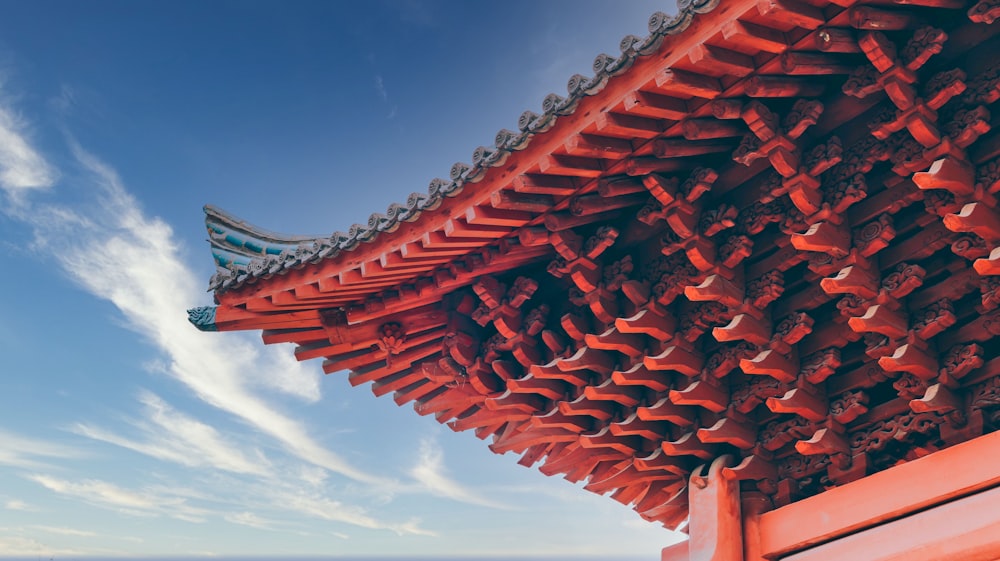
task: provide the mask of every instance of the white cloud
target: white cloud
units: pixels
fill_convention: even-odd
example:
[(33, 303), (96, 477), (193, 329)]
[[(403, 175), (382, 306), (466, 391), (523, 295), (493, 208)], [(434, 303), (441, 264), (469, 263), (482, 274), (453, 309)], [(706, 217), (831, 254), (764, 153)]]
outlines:
[(262, 518), (251, 512), (246, 511), (244, 512), (226, 514), (223, 518), (227, 521), (234, 524), (243, 525), (259, 529), (272, 530), (277, 523), (276, 521), (269, 520)]
[[(0, 463), (35, 470), (28, 478), (55, 494), (132, 516), (164, 516), (194, 522), (226, 518), (219, 505), (231, 505), (229, 521), (246, 525), (266, 525), (267, 520), (250, 510), (260, 506), (269, 512), (282, 511), (333, 522), (412, 535), (434, 535), (413, 518), (404, 522), (381, 521), (366, 509), (327, 496), (327, 471), (363, 484), (362, 493), (392, 493), (401, 484), (356, 467), (315, 440), (300, 420), (285, 414), (261, 394), (277, 392), (312, 403), (320, 398), (318, 371), (303, 367), (284, 349), (260, 349), (258, 340), (242, 334), (201, 334), (187, 322), (185, 310), (204, 298), (203, 281), (185, 263), (170, 226), (160, 218), (147, 216), (113, 169), (71, 141), (71, 151), (83, 172), (63, 179), (61, 187), (85, 190), (86, 200), (71, 207), (33, 201), (26, 196), (4, 212), (31, 227), (34, 235), (33, 249), (53, 259), (73, 281), (91, 294), (115, 304), (129, 328), (149, 339), (164, 355), (157, 366), (191, 390), (200, 400), (231, 414), (260, 433), (274, 439), (305, 467), (283, 458), (282, 465), (303, 477), (285, 482), (262, 454), (237, 447), (218, 430), (175, 409), (151, 392), (139, 395), (146, 414), (131, 434), (80, 422), (70, 429), (87, 437), (128, 448), (158, 459), (196, 466), (209, 466), (241, 476), (239, 492), (209, 497), (169, 487), (131, 489), (100, 479), (64, 479), (42, 472), (38, 457), (65, 458), (73, 451), (38, 442), (0, 448)], [(473, 496), (440, 476), (440, 465), (428, 465), (417, 471), (430, 483), (429, 490), (475, 501)], [(15, 128), (0, 136), (0, 173), (5, 169), (2, 151), (37, 154)]]
[[(90, 219), (81, 219), (82, 213), (55, 206), (36, 207), (28, 216), (35, 229), (36, 245), (54, 256), (73, 280), (90, 292), (117, 305), (131, 328), (152, 340), (168, 356), (170, 374), (190, 388), (201, 400), (235, 415), (258, 430), (277, 439), (291, 453), (318, 466), (365, 483), (382, 484), (389, 483), (368, 472), (356, 468), (314, 440), (300, 422), (283, 414), (253, 392), (255, 387), (281, 391), (312, 402), (319, 398), (319, 375), (311, 369), (306, 369), (281, 349), (261, 350), (244, 336), (229, 334), (206, 334), (196, 331), (186, 320), (184, 310), (202, 298), (201, 281), (182, 260), (170, 226), (158, 218), (146, 216), (112, 169), (74, 144), (73, 153), (86, 170), (100, 201), (90, 211)], [(60, 235), (71, 228), (73, 236)]]
[(0, 107), (0, 188), (4, 189), (16, 202), (20, 197), (20, 193), (25, 190), (49, 187), (53, 185), (58, 175), (56, 171), (30, 144), (25, 137), (27, 127), (21, 119), (7, 107)]
[(90, 479), (79, 481), (71, 481), (40, 474), (32, 474), (28, 478), (57, 494), (82, 500), (95, 506), (112, 509), (125, 514), (140, 516), (150, 516), (163, 515), (190, 522), (203, 522), (210, 511), (190, 505), (186, 497), (174, 495), (170, 493), (151, 489), (131, 490), (102, 480)]
[(508, 509), (511, 507), (490, 499), (466, 487), (448, 476), (444, 464), (443, 452), (435, 441), (429, 437), (420, 441), (418, 461), (410, 471), (410, 475), (419, 482), (422, 487), (433, 494), (465, 503), (494, 508)]
[(16, 536), (0, 536), (0, 555), (5, 556), (16, 556), (31, 557), (40, 556), (51, 557), (57, 555), (65, 556), (70, 555), (78, 555), (84, 552), (79, 550), (59, 548), (52, 547), (31, 538)]
[[(46, 465), (45, 459), (64, 459), (79, 458), (82, 454), (76, 449), (42, 440), (23, 436), (4, 430), (0, 428), (0, 442), (4, 442), (0, 449), (0, 465), (24, 468), (38, 468)], [(7, 508), (12, 508), (9, 502)]]
[(270, 473), (270, 461), (257, 449), (251, 457), (229, 443), (212, 427), (177, 411), (157, 396), (149, 392), (142, 392), (138, 400), (146, 406), (146, 415), (149, 422), (133, 420), (130, 425), (142, 432), (142, 440), (131, 439), (107, 430), (84, 423), (78, 423), (70, 429), (80, 435), (119, 446), (163, 460), (170, 461), (190, 467), (210, 467), (236, 473), (266, 475)]
[(298, 479), (304, 483), (314, 487), (321, 487), (328, 479), (329, 473), (324, 469), (313, 466), (303, 465), (298, 471)]
[(12, 500), (7, 500), (4, 504), (4, 508), (8, 510), (23, 511), (34, 511), (38, 509), (29, 504), (23, 501), (15, 499), (10, 499)]
[[(34, 204), (27, 198), (5, 212), (33, 227), (34, 249), (54, 259), (75, 283), (95, 296), (109, 301), (119, 309), (128, 327), (151, 340), (163, 353), (163, 370), (189, 388), (200, 400), (231, 414), (259, 432), (275, 439), (285, 450), (308, 466), (294, 468), (304, 477), (284, 486), (263, 454), (235, 447), (215, 428), (182, 413), (151, 393), (139, 395), (146, 416), (131, 435), (80, 422), (71, 429), (79, 434), (144, 453), (155, 458), (195, 466), (206, 466), (257, 479), (243, 482), (263, 490), (254, 497), (236, 496), (210, 499), (186, 497), (170, 490), (128, 489), (100, 479), (67, 480), (37, 473), (29, 478), (54, 493), (134, 516), (166, 516), (194, 522), (225, 515), (215, 512), (219, 502), (246, 509), (250, 500), (269, 508), (372, 529), (384, 529), (403, 534), (430, 535), (413, 520), (400, 523), (381, 521), (363, 509), (325, 496), (327, 471), (361, 482), (372, 493), (399, 487), (399, 483), (355, 467), (314, 439), (300, 421), (281, 412), (259, 393), (277, 391), (310, 403), (320, 399), (319, 373), (300, 364), (284, 349), (263, 349), (246, 334), (201, 334), (187, 322), (185, 310), (203, 298), (202, 281), (183, 261), (171, 227), (160, 218), (147, 216), (111, 168), (73, 143), (72, 151), (84, 174), (63, 179), (68, 188), (86, 188), (90, 200), (72, 208), (51, 204)], [(19, 453), (20, 446), (0, 448), (0, 463), (35, 469), (44, 466), (32, 458), (39, 456), (64, 457), (70, 451), (31, 442), (30, 453)], [(242, 515), (231, 519), (244, 524), (263, 521)], [(211, 509), (191, 505), (213, 504)]]
[(316, 518), (333, 522), (339, 522), (370, 529), (380, 529), (389, 530), (401, 535), (405, 534), (435, 536), (435, 533), (420, 527), (419, 520), (412, 520), (402, 523), (386, 523), (368, 515), (364, 509), (299, 488), (275, 486), (258, 490), (258, 495), (269, 503), (269, 507), (294, 512)]
[(95, 537), (99, 535), (94, 532), (64, 527), (56, 527), (40, 525), (36, 525), (30, 527), (30, 528), (52, 534), (77, 537)]

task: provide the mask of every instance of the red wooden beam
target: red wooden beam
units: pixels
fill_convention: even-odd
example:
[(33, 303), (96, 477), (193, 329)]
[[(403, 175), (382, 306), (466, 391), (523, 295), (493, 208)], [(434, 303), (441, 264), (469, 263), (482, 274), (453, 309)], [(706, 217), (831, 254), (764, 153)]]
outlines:
[[(1000, 463), (991, 460), (1000, 448), (1000, 432), (994, 432), (869, 476), (865, 478), (764, 514), (761, 518), (761, 545), (764, 555), (770, 558), (783, 556), (964, 496), (1000, 485)], [(975, 525), (977, 510), (957, 517), (965, 525)], [(806, 557), (802, 559), (817, 559), (846, 558), (845, 557)], [(914, 534), (897, 534), (908, 535), (908, 541), (914, 539)]]

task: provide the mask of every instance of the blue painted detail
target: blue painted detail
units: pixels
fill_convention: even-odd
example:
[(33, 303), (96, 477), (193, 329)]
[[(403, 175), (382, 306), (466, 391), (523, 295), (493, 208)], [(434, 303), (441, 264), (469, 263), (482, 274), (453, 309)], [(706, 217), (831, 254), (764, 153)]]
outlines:
[(226, 242), (232, 246), (237, 247), (245, 247), (245, 242), (241, 238), (237, 236), (232, 233), (227, 233), (223, 239)]
[(217, 327), (215, 323), (216, 315), (216, 307), (212, 306), (192, 308), (188, 310), (188, 318), (191, 323), (200, 330), (212, 332), (217, 331)]
[(224, 228), (213, 228), (210, 230), (218, 235), (212, 240), (217, 245), (223, 246), (232, 251), (257, 256), (267, 254), (278, 254), (287, 249), (294, 249), (299, 244), (295, 243), (270, 243), (250, 237), (240, 233), (225, 230)]
[(264, 253), (266, 249), (266, 245), (262, 244), (255, 240), (246, 240), (242, 243), (244, 247), (256, 253)]
[(318, 238), (310, 236), (293, 236), (280, 234), (261, 229), (211, 206), (207, 206), (205, 210), (206, 216), (206, 226), (214, 259), (219, 266), (225, 267), (231, 264), (245, 266), (255, 259), (259, 259), (269, 255), (279, 255), (286, 251), (294, 252), (301, 244), (311, 244)]
[(248, 265), (251, 260), (251, 257), (232, 252), (222, 248), (216, 247), (212, 247), (212, 256), (220, 267), (226, 267), (231, 264), (244, 266)]

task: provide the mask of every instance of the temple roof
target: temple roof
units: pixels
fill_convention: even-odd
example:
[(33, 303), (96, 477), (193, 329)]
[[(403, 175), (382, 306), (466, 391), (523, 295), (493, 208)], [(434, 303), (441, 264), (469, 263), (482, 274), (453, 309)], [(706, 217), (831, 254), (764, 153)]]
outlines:
[(557, 474), (631, 506), (644, 517), (674, 527), (687, 516), (687, 479), (707, 462), (730, 457), (723, 474), (781, 506), (1000, 428), (1000, 130), (995, 125), (999, 95), (1000, 5), (994, 0), (729, 0), (682, 3), (678, 17), (654, 14), (647, 39), (625, 38), (621, 57), (598, 57), (593, 78), (572, 78), (569, 97), (547, 97), (542, 114), (524, 113), (518, 133), (499, 133), (495, 148), (477, 148), (472, 164), (455, 164), (449, 181), (433, 181), (430, 191), (331, 238), (298, 238), (267, 233), (210, 209), (213, 250), (227, 267), (212, 280), (218, 307), (192, 310), (192, 322), (206, 330), (261, 329), (265, 343), (294, 342), (298, 360), (322, 358), (326, 373), (349, 371), (348, 378), (457, 430), (471, 430), (497, 453), (514, 452), (549, 476)]
[(354, 224), (345, 232), (337, 231), (327, 237), (281, 235), (253, 226), (210, 205), (205, 207), (206, 220), (216, 262), (220, 269), (209, 281), (210, 290), (229, 290), (261, 277), (284, 273), (289, 269), (331, 258), (353, 250), (361, 243), (372, 243), (382, 234), (395, 232), (402, 222), (414, 222), (423, 212), (437, 210), (444, 198), (459, 195), (467, 184), (479, 183), (490, 169), (502, 166), (512, 152), (525, 149), (534, 136), (551, 128), (559, 118), (573, 113), (582, 98), (600, 93), (611, 79), (627, 71), (637, 58), (657, 53), (665, 36), (679, 34), (688, 28), (697, 15), (709, 12), (719, 5), (720, 0), (679, 0), (677, 13), (672, 16), (659, 11), (649, 18), (649, 33), (645, 38), (627, 34), (620, 42), (621, 53), (617, 56), (602, 53), (594, 59), (592, 76), (574, 75), (569, 79), (565, 97), (552, 93), (543, 100), (541, 114), (528, 110), (518, 117), (517, 131), (503, 129), (497, 133), (491, 146), (479, 146), (472, 152), (471, 163), (457, 162), (451, 168), (448, 179), (437, 178), (431, 181), (426, 193), (412, 193), (404, 203), (391, 203), (384, 213), (373, 213), (364, 224)]

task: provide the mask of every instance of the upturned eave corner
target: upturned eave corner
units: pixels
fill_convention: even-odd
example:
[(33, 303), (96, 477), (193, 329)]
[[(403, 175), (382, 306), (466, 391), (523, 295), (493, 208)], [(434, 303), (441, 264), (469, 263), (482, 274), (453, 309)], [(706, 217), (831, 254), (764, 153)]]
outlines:
[(187, 310), (189, 322), (202, 332), (213, 332), (218, 330), (215, 322), (216, 318), (216, 312), (217, 308), (213, 306), (207, 306), (203, 307), (198, 307)]
[[(619, 44), (621, 53), (617, 55), (600, 54), (595, 58), (590, 78), (578, 73), (568, 80), (567, 95), (550, 94), (543, 99), (541, 113), (530, 110), (523, 112), (517, 122), (516, 132), (504, 129), (495, 135), (494, 146), (481, 146), (472, 151), (472, 163), (455, 162), (445, 179), (432, 179), (425, 193), (412, 193), (405, 203), (391, 203), (384, 213), (373, 213), (366, 222), (352, 225), (346, 232), (337, 231), (328, 236), (285, 236), (256, 227), (212, 205), (206, 205), (205, 210), (214, 257), (220, 268), (210, 281), (210, 288), (217, 292), (236, 290), (259, 279), (283, 274), (306, 265), (333, 260), (346, 260), (361, 247), (367, 248), (364, 253), (377, 255), (382, 247), (402, 245), (394, 235), (402, 223), (415, 221), (429, 214), (435, 215), (433, 230), (437, 233), (445, 229), (443, 221), (460, 220), (468, 208), (468, 201), (481, 198), (482, 183), (490, 183), (489, 190), (499, 190), (500, 185), (493, 185), (496, 176), (504, 176), (508, 158), (525, 151), (532, 153), (527, 164), (533, 164), (536, 157), (532, 145), (554, 134), (552, 130), (560, 121), (585, 122), (589, 115), (581, 115), (577, 107), (592, 98), (610, 98), (617, 104), (624, 88), (608, 86), (623, 76), (637, 63), (650, 60), (675, 44), (683, 52), (700, 40), (704, 29), (752, 6), (755, 0), (678, 0), (676, 13), (655, 12), (648, 20), (648, 36), (627, 35)], [(276, 244), (259, 252), (238, 239), (247, 234), (252, 244), (268, 241)], [(211, 230), (218, 224), (238, 230), (237, 235), (227, 240), (225, 233)], [(460, 197), (461, 203), (446, 200)], [(687, 33), (694, 26), (697, 33)]]

